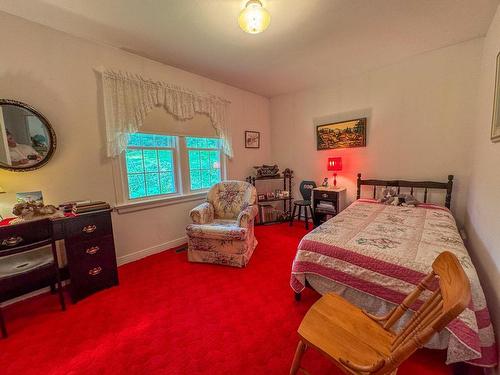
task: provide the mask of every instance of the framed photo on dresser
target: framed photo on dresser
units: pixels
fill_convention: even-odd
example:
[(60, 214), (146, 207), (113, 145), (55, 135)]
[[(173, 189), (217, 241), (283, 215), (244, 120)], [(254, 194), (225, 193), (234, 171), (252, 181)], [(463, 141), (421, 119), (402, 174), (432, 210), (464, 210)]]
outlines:
[(493, 112), (492, 119), (491, 136), (491, 142), (500, 142), (500, 52), (496, 59), (496, 64), (495, 87), (494, 95)]

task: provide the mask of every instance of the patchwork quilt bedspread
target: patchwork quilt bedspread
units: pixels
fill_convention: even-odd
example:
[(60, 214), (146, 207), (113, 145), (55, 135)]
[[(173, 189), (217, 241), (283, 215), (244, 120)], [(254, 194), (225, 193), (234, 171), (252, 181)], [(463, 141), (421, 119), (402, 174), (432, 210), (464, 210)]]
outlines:
[(478, 366), (493, 367), (498, 363), (498, 357), (493, 329), (483, 292), (477, 274), (457, 229), (455, 221), (449, 210), (443, 207), (427, 204), (416, 207), (407, 207), (384, 205), (372, 200), (360, 199), (332, 219), (310, 232), (301, 240), (292, 267), (291, 286), (295, 292), (301, 292), (305, 287), (307, 275), (317, 275), (361, 292), (371, 298), (381, 299), (392, 304), (399, 304), (414, 288), (431, 269), (432, 263), (439, 253), (445, 250), (453, 252), (458, 258), (470, 280), (472, 293), (472, 300), (468, 308), (446, 328), (449, 332), (447, 345), (448, 354), (447, 363), (451, 363), (464, 361)]

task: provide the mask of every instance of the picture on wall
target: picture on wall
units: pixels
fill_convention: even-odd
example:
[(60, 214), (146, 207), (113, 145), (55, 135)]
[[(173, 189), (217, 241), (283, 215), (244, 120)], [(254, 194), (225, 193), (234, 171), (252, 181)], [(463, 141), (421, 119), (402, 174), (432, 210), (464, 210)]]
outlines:
[(245, 131), (245, 147), (248, 148), (260, 148), (260, 132), (254, 131)]
[(500, 142), (500, 52), (496, 59), (496, 67), (495, 86), (492, 121), (491, 136), (491, 140), (494, 142)]
[(366, 132), (367, 118), (360, 118), (351, 120), (321, 125), (316, 127), (317, 150), (325, 150), (343, 148), (362, 147), (366, 147)]

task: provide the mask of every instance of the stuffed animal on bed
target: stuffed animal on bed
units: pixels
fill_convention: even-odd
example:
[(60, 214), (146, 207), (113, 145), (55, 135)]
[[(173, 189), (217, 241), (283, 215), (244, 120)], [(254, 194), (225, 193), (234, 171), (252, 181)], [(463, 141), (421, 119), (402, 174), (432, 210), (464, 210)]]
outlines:
[(382, 197), (379, 201), (379, 203), (382, 203), (388, 205), (394, 204), (395, 199), (396, 201), (397, 194), (397, 190), (394, 188), (385, 188), (382, 192)]
[(414, 197), (410, 194), (397, 194), (397, 189), (393, 187), (389, 188), (385, 188), (382, 193), (383, 197), (378, 202), (388, 205), (401, 206), (407, 206), (416, 207), (420, 202)]

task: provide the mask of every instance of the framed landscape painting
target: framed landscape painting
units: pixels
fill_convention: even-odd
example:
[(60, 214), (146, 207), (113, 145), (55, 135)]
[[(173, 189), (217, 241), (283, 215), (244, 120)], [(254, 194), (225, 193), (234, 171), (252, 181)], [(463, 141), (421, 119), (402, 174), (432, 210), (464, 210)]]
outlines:
[(494, 96), (493, 113), (492, 120), (491, 137), (491, 142), (500, 142), (500, 52), (496, 59), (496, 65), (495, 88)]
[(351, 120), (327, 124), (316, 126), (317, 150), (324, 150), (341, 148), (366, 147), (366, 132), (367, 118), (360, 118)]

